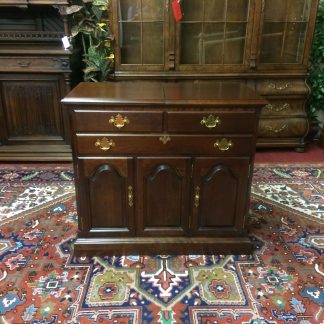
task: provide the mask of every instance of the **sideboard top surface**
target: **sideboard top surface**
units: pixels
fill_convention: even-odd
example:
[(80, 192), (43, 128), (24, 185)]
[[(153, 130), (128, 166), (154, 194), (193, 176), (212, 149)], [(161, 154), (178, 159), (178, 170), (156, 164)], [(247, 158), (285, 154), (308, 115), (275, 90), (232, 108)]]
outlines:
[(71, 91), (62, 101), (64, 104), (107, 104), (112, 103), (125, 104), (157, 104), (161, 105), (168, 104), (188, 104), (193, 105), (200, 104), (225, 105), (265, 105), (267, 102), (252, 90), (246, 86), (244, 82), (206, 80), (192, 81), (142, 81), (129, 81), (107, 82), (96, 83), (82, 82)]

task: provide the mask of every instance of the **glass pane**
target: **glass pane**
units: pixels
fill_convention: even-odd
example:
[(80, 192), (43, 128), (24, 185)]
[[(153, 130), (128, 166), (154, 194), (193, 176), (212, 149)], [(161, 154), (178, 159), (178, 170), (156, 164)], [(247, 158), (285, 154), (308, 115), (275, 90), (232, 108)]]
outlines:
[(249, 0), (227, 0), (227, 21), (247, 21), (248, 12), (249, 4)]
[(306, 33), (307, 23), (288, 23), (287, 26), (286, 38), (285, 39), (283, 56), (282, 60), (287, 63), (301, 63), (303, 58), (304, 46)]
[(287, 9), (288, 15), (287, 17), (288, 21), (308, 21), (309, 16), (310, 12), (311, 1), (309, 0), (290, 0), (288, 3), (288, 7)]
[(245, 40), (246, 30), (246, 23), (227, 23), (226, 28), (225, 40), (224, 49), (224, 64), (242, 64), (244, 57)]
[(163, 30), (163, 23), (143, 23), (143, 60), (142, 64), (163, 64), (164, 53)]
[(120, 20), (125, 21), (133, 21), (140, 20), (141, 18), (141, 1), (139, 0), (119, 0), (119, 14)]
[(121, 62), (124, 64), (141, 64), (141, 23), (131, 22), (127, 22), (125, 23), (120, 23), (120, 31), (121, 39), (120, 37), (121, 57)]
[(142, 0), (142, 18), (145, 22), (145, 20), (152, 21), (162, 21), (164, 16), (164, 7), (165, 9), (164, 1), (166, 0)]
[(222, 64), (223, 58), (224, 34), (224, 23), (206, 23), (205, 25), (204, 32), (200, 40), (200, 44), (199, 49), (200, 53), (200, 59), (199, 57), (200, 64)]
[(181, 2), (181, 4), (183, 15), (183, 21), (202, 21), (203, 17), (203, 9), (204, 1), (202, 0), (186, 0)]
[(281, 63), (281, 52), (282, 48), (285, 23), (265, 23), (263, 29), (263, 34), (261, 48), (262, 49), (261, 54), (261, 62), (268, 63), (272, 62), (273, 63)]
[(286, 18), (287, 0), (267, 0), (265, 4), (264, 17), (265, 20), (274, 21), (285, 21)]
[(202, 33), (202, 23), (185, 23), (181, 25), (181, 50), (180, 59), (182, 64), (199, 64), (199, 60), (200, 54), (199, 52), (200, 36)]
[(224, 21), (225, 19), (225, 0), (204, 0), (205, 4), (204, 5), (204, 17), (205, 21)]

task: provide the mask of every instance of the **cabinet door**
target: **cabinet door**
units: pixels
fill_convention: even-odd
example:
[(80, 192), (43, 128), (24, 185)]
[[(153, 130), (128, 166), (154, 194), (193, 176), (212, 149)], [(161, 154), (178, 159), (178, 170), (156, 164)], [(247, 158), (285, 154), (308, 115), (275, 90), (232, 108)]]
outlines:
[(221, 70), (226, 68), (226, 71), (246, 69), (248, 63), (251, 38), (254, 5), (254, 1), (248, 0), (187, 0), (181, 2), (183, 13), (183, 18), (177, 25), (177, 34), (176, 32), (177, 44), (176, 64), (178, 70), (193, 70), (202, 71)]
[(0, 88), (2, 107), (2, 111), (5, 127), (2, 131), (3, 144), (61, 144), (64, 137), (63, 114), (60, 101), (65, 92), (64, 81), (62, 75), (32, 75), (13, 74), (11, 75), (4, 75), (0, 76)]
[(242, 234), (246, 214), (248, 205), (249, 187), (249, 158), (231, 159), (219, 159), (197, 158), (194, 163), (194, 171), (192, 211), (191, 228), (192, 235), (203, 235), (205, 236)]
[(137, 234), (145, 236), (170, 236), (185, 235), (188, 230), (188, 202), (190, 187), (189, 183), (190, 179), (190, 158), (138, 158), (137, 165), (137, 199), (136, 197), (138, 211), (137, 216)]
[(261, 67), (266, 68), (278, 64), (283, 68), (285, 64), (288, 69), (301, 65), (306, 66), (308, 59), (312, 37), (311, 36), (314, 29), (317, 0), (265, 0), (261, 15), (262, 19), (261, 24), (260, 53), (259, 61)]
[(109, 159), (80, 159), (78, 163), (77, 180), (76, 178), (78, 201), (79, 227), (83, 235), (92, 236), (125, 236), (134, 234), (134, 220), (133, 175), (133, 166), (132, 159), (128, 158), (113, 158)]

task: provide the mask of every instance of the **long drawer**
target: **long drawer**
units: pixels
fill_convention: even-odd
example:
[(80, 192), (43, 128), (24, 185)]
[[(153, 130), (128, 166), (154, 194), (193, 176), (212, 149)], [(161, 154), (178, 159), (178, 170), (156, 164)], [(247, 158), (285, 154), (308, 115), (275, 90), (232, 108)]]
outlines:
[(241, 136), (236, 136), (232, 135), (228, 136), (182, 135), (167, 135), (163, 134), (151, 135), (135, 135), (113, 134), (76, 134), (76, 146), (78, 154), (101, 155), (111, 156), (115, 154), (136, 155), (160, 155), (164, 154), (173, 155), (232, 155), (248, 155), (253, 153), (254, 149), (254, 137), (249, 135)]
[(70, 71), (70, 65), (68, 57), (53, 56), (55, 57), (40, 57), (18, 56), (12, 56), (10, 57), (0, 57), (0, 70), (4, 72), (8, 71), (11, 72), (15, 71), (18, 72), (43, 72)]

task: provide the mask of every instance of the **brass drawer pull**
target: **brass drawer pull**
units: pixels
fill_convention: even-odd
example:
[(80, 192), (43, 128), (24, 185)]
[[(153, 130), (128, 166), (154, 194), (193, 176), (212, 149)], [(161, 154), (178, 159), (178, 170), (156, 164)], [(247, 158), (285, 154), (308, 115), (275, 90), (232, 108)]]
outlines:
[(129, 207), (132, 207), (133, 205), (133, 199), (134, 197), (133, 192), (133, 188), (132, 186), (128, 186), (128, 203)]
[(31, 63), (30, 61), (24, 60), (21, 60), (17, 61), (17, 64), (21, 67), (29, 67)]
[(200, 123), (202, 124), (200, 125), (205, 125), (208, 129), (214, 128), (221, 123), (221, 121), (219, 117), (211, 114), (206, 117), (203, 117), (203, 118)]
[(268, 104), (264, 107), (267, 109), (271, 111), (278, 112), (279, 112), (290, 109), (290, 107), (291, 107), (289, 103), (283, 103), (281, 104)]
[(267, 131), (270, 133), (278, 134), (282, 132), (288, 128), (288, 125), (286, 124), (282, 125), (281, 127), (277, 128), (275, 128), (270, 125), (271, 126), (266, 126)]
[(124, 118), (121, 114), (117, 114), (115, 117), (113, 116), (110, 117), (109, 122), (111, 124), (112, 124), (119, 129), (130, 123), (129, 119), (125, 116)]
[(268, 85), (269, 88), (279, 91), (281, 91), (285, 90), (291, 86), (291, 83), (289, 82), (283, 83), (285, 82), (279, 83), (270, 82)]
[(171, 140), (170, 136), (166, 135), (162, 136), (160, 136), (159, 139), (163, 144), (167, 144), (170, 140), (171, 142)]
[(198, 185), (195, 190), (194, 201), (194, 205), (197, 209), (199, 207), (200, 197), (200, 188)]
[(110, 148), (115, 146), (115, 144), (113, 140), (111, 139), (109, 140), (105, 137), (100, 140), (101, 139), (97, 139), (94, 145), (96, 146), (94, 147), (99, 147), (100, 149), (104, 151), (108, 151)]
[(228, 140), (225, 138), (220, 139), (222, 140), (218, 140), (214, 143), (214, 147), (217, 148), (221, 151), (227, 151), (232, 147), (234, 146), (233, 142), (230, 140)]

